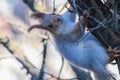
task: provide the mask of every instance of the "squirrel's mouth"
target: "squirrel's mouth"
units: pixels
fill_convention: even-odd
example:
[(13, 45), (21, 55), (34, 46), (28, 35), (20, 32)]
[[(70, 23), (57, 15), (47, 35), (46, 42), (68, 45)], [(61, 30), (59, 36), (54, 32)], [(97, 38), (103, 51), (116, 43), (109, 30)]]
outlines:
[(34, 25), (33, 24), (30, 28), (29, 27), (27, 31), (29, 32), (35, 28), (44, 29), (44, 27), (38, 24)]

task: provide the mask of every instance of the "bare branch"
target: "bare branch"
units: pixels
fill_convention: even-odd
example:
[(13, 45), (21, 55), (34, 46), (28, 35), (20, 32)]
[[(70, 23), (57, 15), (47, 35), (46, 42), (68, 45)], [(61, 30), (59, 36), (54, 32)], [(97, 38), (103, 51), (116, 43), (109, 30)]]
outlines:
[(60, 78), (61, 73), (64, 65), (64, 58), (62, 57), (61, 56), (62, 60), (62, 64), (60, 70), (58, 74), (58, 78)]
[(35, 65), (34, 67), (28, 60), (24, 61), (24, 59), (18, 55), (16, 55), (15, 56), (14, 51), (12, 51), (9, 47), (8, 42), (9, 44), (9, 38), (8, 40), (4, 42), (0, 41), (0, 45), (1, 43), (10, 53), (17, 61), (23, 65), (23, 69), (24, 67), (27, 71), (27, 74), (31, 74), (32, 78), (30, 79), (35, 80), (39, 79), (38, 78), (38, 75), (39, 71), (36, 67), (35, 69)]

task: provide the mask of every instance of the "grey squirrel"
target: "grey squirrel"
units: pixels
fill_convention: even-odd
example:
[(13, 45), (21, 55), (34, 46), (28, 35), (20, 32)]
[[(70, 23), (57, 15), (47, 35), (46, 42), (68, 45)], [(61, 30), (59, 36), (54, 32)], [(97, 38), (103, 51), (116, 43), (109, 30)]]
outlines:
[[(113, 51), (111, 47), (107, 49), (109, 50), (107, 51), (97, 39), (89, 32), (83, 35), (82, 35), (81, 31), (80, 24), (79, 22), (75, 23), (73, 19), (72, 21), (70, 15), (69, 17), (70, 12), (59, 15), (57, 14), (49, 14), (41, 13), (37, 12), (39, 13), (33, 13), (32, 17), (36, 19), (41, 19), (41, 23), (39, 24), (34, 25), (29, 28), (28, 31), (30, 31), (35, 28), (38, 28), (46, 30), (52, 33), (54, 40), (55, 43), (58, 50), (63, 57), (69, 61), (69, 63), (73, 65), (78, 68), (82, 68), (81, 67), (92, 71), (94, 72), (96, 80), (113, 80), (113, 79), (109, 72), (106, 68), (106, 66), (110, 59), (109, 60), (109, 56), (108, 53), (109, 51), (113, 55), (111, 56), (116, 56), (113, 53), (115, 52), (115, 53), (120, 52), (119, 49), (117, 52), (117, 48), (113, 49)], [(79, 42), (77, 45), (76, 42), (79, 41)], [(81, 39), (83, 40), (80, 40)]]

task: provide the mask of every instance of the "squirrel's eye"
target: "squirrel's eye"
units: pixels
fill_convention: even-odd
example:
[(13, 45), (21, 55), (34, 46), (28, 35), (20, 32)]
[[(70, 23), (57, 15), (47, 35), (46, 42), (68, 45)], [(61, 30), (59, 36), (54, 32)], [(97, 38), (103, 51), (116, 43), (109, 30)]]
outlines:
[(48, 25), (49, 28), (53, 28), (53, 26), (52, 25)]

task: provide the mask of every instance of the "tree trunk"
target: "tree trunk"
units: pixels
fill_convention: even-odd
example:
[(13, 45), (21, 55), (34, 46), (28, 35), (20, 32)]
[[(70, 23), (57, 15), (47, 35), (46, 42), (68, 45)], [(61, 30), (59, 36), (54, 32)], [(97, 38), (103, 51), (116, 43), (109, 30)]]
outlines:
[[(87, 27), (95, 37), (101, 41), (101, 42), (105, 47), (106, 49), (108, 46), (112, 46), (114, 49), (114, 47), (118, 47), (120, 50), (120, 4), (119, 6), (120, 0), (107, 0), (106, 2), (102, 2), (101, 0), (68, 0), (71, 5), (77, 13), (79, 15), (83, 15), (86, 19), (88, 27), (87, 25)], [(117, 57), (116, 60), (117, 66), (118, 64), (119, 74), (120, 72), (120, 57)], [(85, 10), (87, 11), (85, 14)], [(104, 1), (106, 0), (103, 0)]]

